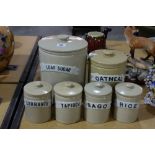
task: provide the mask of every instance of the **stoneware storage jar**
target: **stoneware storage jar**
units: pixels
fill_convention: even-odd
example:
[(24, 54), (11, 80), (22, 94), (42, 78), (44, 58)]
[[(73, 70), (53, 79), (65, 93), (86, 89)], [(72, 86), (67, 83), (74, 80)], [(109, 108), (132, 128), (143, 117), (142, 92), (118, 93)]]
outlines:
[(85, 76), (85, 70), (87, 54), (87, 42), (83, 39), (79, 37), (66, 35), (55, 35), (57, 36), (52, 36), (43, 38), (39, 41), (38, 46), (39, 44), (40, 65), (41, 69), (41, 79), (50, 83), (54, 85), (59, 82), (66, 81), (72, 81), (84, 84)]
[(120, 83), (115, 86), (116, 98), (114, 109), (114, 116), (118, 121), (123, 122), (130, 123), (136, 121), (138, 117), (139, 105), (140, 105), (141, 97), (143, 90), (139, 85), (133, 83), (125, 82), (124, 83)]
[(104, 50), (97, 50), (92, 53), (90, 53), (90, 72), (89, 79), (91, 82), (94, 81), (107, 82), (107, 83), (112, 85), (113, 87), (116, 83), (120, 82), (124, 82), (125, 74), (126, 67), (127, 57), (124, 53), (119, 51), (106, 49), (102, 49)]
[(38, 81), (34, 81), (36, 82), (31, 82), (24, 86), (24, 100), (25, 110), (25, 114), (28, 120), (34, 123), (42, 123), (47, 121), (51, 119), (51, 112), (52, 92), (52, 88), (51, 84), (47, 83), (48, 82)]
[(85, 91), (85, 117), (86, 121), (93, 123), (102, 123), (106, 122), (109, 118), (109, 116), (111, 105), (112, 91), (112, 87), (109, 85), (105, 83), (99, 82), (93, 82), (86, 84), (86, 85), (84, 89)]
[(74, 123), (80, 121), (81, 113), (82, 95), (82, 91), (83, 89), (81, 85), (75, 82), (67, 81), (66, 82), (62, 82), (58, 83), (54, 86), (55, 99), (56, 113), (56, 120), (63, 123), (69, 124)]

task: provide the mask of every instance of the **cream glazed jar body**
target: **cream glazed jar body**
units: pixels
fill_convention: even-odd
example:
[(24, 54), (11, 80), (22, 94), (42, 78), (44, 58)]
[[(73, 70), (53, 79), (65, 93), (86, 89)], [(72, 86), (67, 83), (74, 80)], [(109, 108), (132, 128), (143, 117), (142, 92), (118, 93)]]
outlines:
[(36, 82), (31, 82), (24, 86), (24, 97), (25, 113), (26, 117), (30, 122), (37, 123), (41, 123), (46, 122), (51, 119), (52, 97), (52, 88), (51, 84), (48, 83), (43, 81), (34, 81)]
[(119, 51), (106, 49), (101, 49), (103, 50), (97, 50), (92, 53), (89, 54), (90, 60), (90, 68), (89, 81), (91, 82), (96, 81), (101, 82), (105, 82), (111, 85), (111, 86), (115, 86), (117, 83), (124, 82), (125, 76), (126, 67), (127, 57), (124, 53)]
[(87, 84), (86, 85), (84, 89), (85, 89), (85, 117), (86, 121), (90, 122), (91, 123), (103, 123), (107, 121), (108, 121), (111, 107), (112, 93), (112, 87), (109, 85), (105, 83), (99, 82), (92, 82)]
[(79, 121), (80, 121), (81, 117), (81, 113), (82, 99), (82, 91), (83, 89), (81, 85), (75, 82), (67, 81), (63, 82), (61, 82), (56, 84), (54, 87), (55, 102), (56, 114), (56, 120), (63, 123), (68, 124), (75, 123)]
[(114, 111), (114, 115), (115, 119), (121, 122), (129, 123), (134, 122), (137, 120), (138, 116), (140, 103), (141, 101), (141, 97), (143, 90), (139, 85), (133, 83), (127, 82), (123, 82), (125, 83), (120, 83), (115, 86), (116, 99), (115, 102)]

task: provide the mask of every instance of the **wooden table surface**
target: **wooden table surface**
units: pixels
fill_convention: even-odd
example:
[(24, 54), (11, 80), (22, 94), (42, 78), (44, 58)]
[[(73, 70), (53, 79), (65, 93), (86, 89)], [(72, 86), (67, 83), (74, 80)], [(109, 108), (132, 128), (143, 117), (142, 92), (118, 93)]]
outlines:
[[(102, 129), (106, 128), (111, 129), (121, 129), (119, 128), (128, 129), (139, 129), (144, 128), (142, 129), (149, 128), (155, 128), (155, 107), (152, 107), (148, 105), (144, 105), (143, 100), (143, 98), (142, 98), (140, 107), (138, 119), (136, 122), (132, 123), (121, 123), (113, 119), (113, 117), (111, 116), (108, 122), (100, 124), (95, 124), (89, 123), (83, 120), (77, 123), (68, 125), (63, 124), (56, 121), (54, 119), (48, 122), (40, 124), (34, 124), (30, 122), (26, 119), (25, 114), (23, 116), (21, 121), (20, 128), (32, 128), (36, 129), (39, 128), (44, 129), (48, 128), (59, 129), (70, 129), (70, 128), (74, 129), (78, 128), (79, 129)], [(107, 44), (107, 48), (119, 50), (125, 53), (128, 53), (130, 49), (129, 48), (125, 41), (108, 41)], [(135, 54), (135, 55), (137, 58), (141, 57), (145, 57), (146, 53), (140, 50), (137, 50)], [(38, 69), (36, 72), (36, 77), (35, 75), (34, 80), (38, 80), (40, 79), (39, 68)], [(145, 94), (145, 89), (144, 87), (144, 92), (143, 97)]]
[(17, 65), (17, 70), (14, 71), (10, 70), (11, 71), (7, 70), (5, 71), (0, 73), (0, 83), (18, 83), (23, 71), (28, 60), (34, 46), (37, 40), (38, 36), (15, 36), (15, 48), (13, 56), (11, 60), (10, 65)]
[(10, 103), (12, 97), (16, 88), (17, 84), (0, 84), (0, 98), (2, 98), (2, 102), (0, 104), (0, 126), (2, 122), (6, 112)]

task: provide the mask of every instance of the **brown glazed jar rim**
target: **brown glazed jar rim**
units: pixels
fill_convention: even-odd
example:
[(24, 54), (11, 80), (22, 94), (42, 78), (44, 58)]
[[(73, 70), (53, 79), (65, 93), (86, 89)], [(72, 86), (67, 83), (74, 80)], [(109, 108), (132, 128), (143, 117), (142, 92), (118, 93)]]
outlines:
[[(103, 38), (103, 36), (105, 40), (105, 36), (104, 33), (96, 31), (90, 31), (92, 32), (88, 32), (87, 35), (88, 37), (95, 38)], [(98, 33), (98, 36), (92, 36), (94, 35), (90, 33)]]

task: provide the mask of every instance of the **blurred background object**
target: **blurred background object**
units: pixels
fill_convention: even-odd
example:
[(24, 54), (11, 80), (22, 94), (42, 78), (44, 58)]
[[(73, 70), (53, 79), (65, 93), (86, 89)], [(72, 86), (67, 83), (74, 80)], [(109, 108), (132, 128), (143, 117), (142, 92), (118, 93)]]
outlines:
[[(34, 35), (38, 35), (43, 37), (52, 35), (63, 34), (68, 34), (72, 35), (73, 27), (74, 26), (10, 26), (10, 28), (12, 31), (14, 35), (30, 35), (30, 36)], [(107, 26), (112, 29), (112, 32), (108, 34), (108, 40), (125, 40), (124, 36), (123, 35), (123, 26)], [(90, 26), (91, 28), (92, 29), (97, 31), (98, 29), (102, 31), (103, 31), (106, 26), (98, 26), (96, 30), (96, 26)], [(85, 31), (81, 31), (81, 33), (76, 33), (76, 35), (80, 36), (85, 34)], [(84, 29), (85, 26), (82, 26), (80, 27)], [(86, 28), (85, 29), (86, 31)]]
[(155, 37), (155, 26), (137, 26), (137, 27), (139, 30), (139, 35), (145, 37)]
[(9, 64), (10, 61), (13, 55), (14, 51), (14, 37), (12, 33), (9, 28), (10, 27), (0, 26), (0, 72), (6, 69)]

